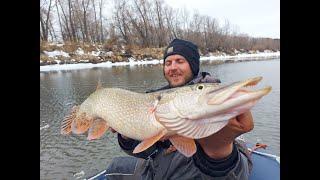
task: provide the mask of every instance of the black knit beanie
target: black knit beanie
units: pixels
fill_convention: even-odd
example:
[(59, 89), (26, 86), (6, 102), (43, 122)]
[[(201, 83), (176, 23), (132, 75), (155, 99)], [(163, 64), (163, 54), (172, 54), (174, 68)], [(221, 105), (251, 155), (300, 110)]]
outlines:
[(175, 40), (171, 41), (167, 48), (165, 50), (163, 59), (165, 60), (168, 56), (177, 54), (183, 56), (188, 62), (191, 68), (192, 72), (194, 76), (197, 76), (199, 72), (200, 56), (199, 54), (197, 45), (189, 41), (184, 40), (180, 39), (173, 39)]

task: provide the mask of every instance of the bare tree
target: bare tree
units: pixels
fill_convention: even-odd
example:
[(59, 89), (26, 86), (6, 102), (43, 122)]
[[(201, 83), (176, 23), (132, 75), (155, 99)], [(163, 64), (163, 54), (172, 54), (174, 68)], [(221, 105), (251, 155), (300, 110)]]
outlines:
[(202, 15), (198, 12), (189, 13), (186, 8), (174, 9), (166, 4), (163, 0), (114, 0), (114, 11), (111, 18), (103, 17), (103, 4), (106, 0), (40, 0), (40, 41), (58, 41), (57, 31), (60, 32), (63, 41), (90, 43), (105, 42), (120, 43), (142, 47), (165, 47), (169, 41), (175, 38), (180, 38), (193, 41), (198, 45), (202, 52), (217, 51), (231, 52), (235, 49), (243, 49), (247, 50), (251, 49), (258, 50), (268, 49), (273, 50), (280, 50), (280, 40), (268, 38), (254, 38), (244, 33), (240, 33), (238, 27), (225, 20), (223, 26), (219, 26), (218, 20), (209, 16)]
[[(61, 17), (59, 14), (59, 10), (58, 10), (57, 10), (59, 17), (63, 20), (61, 21), (60, 22), (59, 20), (61, 28), (60, 26), (62, 36), (66, 38), (63, 40), (73, 41), (72, 34), (69, 27), (69, 21), (66, 13), (63, 6), (64, 6), (61, 2), (61, 0), (57, 0), (57, 4), (59, 4), (61, 11), (63, 16)], [(57, 8), (58, 9), (58, 5)]]
[(62, 24), (60, 15), (58, 5), (58, 1), (56, 0), (56, 1), (55, 5), (58, 19), (60, 29), (61, 37), (62, 35), (62, 40), (65, 41), (67, 40), (66, 35), (63, 29), (63, 25)]
[(114, 21), (115, 21), (114, 24), (118, 29), (122, 37), (127, 44), (131, 44), (130, 32), (129, 21), (127, 17), (130, 16), (130, 12), (128, 10), (127, 4), (126, 0), (120, 0), (116, 2), (115, 6)]
[(85, 38), (84, 36), (85, 42), (90, 42), (90, 39), (88, 31), (87, 18), (88, 10), (89, 2), (91, 1), (87, 0), (82, 0), (81, 3), (82, 10), (83, 14), (83, 23)]
[(202, 28), (203, 21), (203, 17), (197, 12), (196, 11), (193, 15), (192, 19), (190, 23), (190, 28), (191, 34), (185, 39), (188, 39), (198, 44), (201, 49), (204, 49), (203, 40), (203, 35), (201, 31), (203, 31), (203, 26)]
[(190, 17), (189, 13), (185, 7), (184, 6), (182, 10), (181, 8), (180, 14), (182, 23), (181, 28), (184, 32), (184, 33), (183, 37), (187, 38), (190, 37), (191, 33), (190, 35), (191, 31), (190, 26), (191, 21), (190, 23)]
[(174, 12), (172, 8), (170, 7), (165, 7), (164, 10), (164, 14), (167, 27), (167, 28), (169, 32), (169, 39), (177, 38), (177, 34), (174, 28)]
[(95, 28), (94, 35), (94, 39), (93, 37), (94, 42), (96, 42), (100, 41), (101, 42), (99, 37), (98, 39), (98, 27), (97, 14), (95, 4), (95, 0), (92, 0), (92, 4), (94, 12), (94, 20), (95, 18), (94, 22)]
[(68, 0), (68, 4), (69, 16), (69, 21), (71, 29), (72, 41), (77, 42), (78, 40), (77, 35), (76, 37), (76, 32), (74, 24), (73, 13), (73, 6), (71, 0)]
[(41, 7), (40, 5), (40, 18), (41, 34), (41, 39), (44, 41), (48, 41), (49, 28), (50, 20), (50, 15), (52, 4), (52, 0), (49, 0), (49, 1), (48, 5), (49, 4), (47, 9), (44, 7), (46, 3), (45, 1)]
[(58, 39), (53, 26), (52, 22), (51, 18), (48, 23), (49, 23), (48, 29), (49, 27), (49, 32), (51, 39), (57, 41)]
[(135, 12), (137, 12), (137, 14), (136, 19), (132, 18), (131, 17), (131, 21), (134, 27), (139, 33), (142, 40), (142, 46), (147, 47), (150, 45), (149, 39), (150, 37), (150, 26), (147, 8), (148, 7), (151, 5), (145, 0), (133, 0), (134, 4), (133, 2), (134, 6), (133, 7)]
[(162, 47), (165, 46), (166, 42), (165, 40), (166, 35), (166, 31), (164, 26), (163, 11), (163, 0), (156, 0), (155, 2), (154, 0), (155, 6), (155, 10), (158, 24), (157, 22), (157, 24), (158, 26), (156, 30), (158, 45), (158, 47)]
[(100, 37), (99, 35), (100, 39), (100, 42), (103, 42), (104, 40), (103, 26), (102, 21), (102, 12), (103, 0), (100, 0), (99, 6), (100, 12)]

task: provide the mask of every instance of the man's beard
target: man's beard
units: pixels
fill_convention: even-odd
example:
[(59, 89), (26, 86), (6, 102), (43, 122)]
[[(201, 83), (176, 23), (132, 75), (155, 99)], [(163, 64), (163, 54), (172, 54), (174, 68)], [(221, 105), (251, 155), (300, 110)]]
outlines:
[(173, 82), (172, 83), (172, 79), (170, 79), (170, 75), (168, 75), (169, 77), (166, 76), (164, 72), (163, 71), (164, 75), (164, 76), (167, 81), (168, 82), (170, 87), (178, 87), (183, 86), (192, 80), (193, 77), (192, 76), (188, 77), (189, 76), (183, 76), (182, 73), (177, 73), (179, 72), (172, 73), (173, 75), (177, 74), (177, 76), (181, 76), (182, 79), (183, 77), (183, 79), (182, 83), (177, 85)]

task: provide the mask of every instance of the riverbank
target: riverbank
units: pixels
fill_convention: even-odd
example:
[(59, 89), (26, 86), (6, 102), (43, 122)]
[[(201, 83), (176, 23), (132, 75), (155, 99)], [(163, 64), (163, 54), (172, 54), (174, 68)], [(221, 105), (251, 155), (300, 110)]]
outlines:
[[(88, 60), (81, 60), (77, 62), (71, 60), (73, 63), (68, 64), (64, 63), (60, 60), (53, 60), (57, 63), (49, 65), (40, 65), (40, 72), (47, 71), (71, 70), (78, 69), (88, 69), (96, 67), (105, 67), (120, 66), (124, 66), (128, 65), (131, 66), (135, 65), (158, 64), (162, 64), (163, 60), (159, 58), (159, 59), (146, 58), (142, 60), (138, 60), (130, 56), (127, 61), (117, 62), (108, 61), (97, 63), (93, 63)], [(219, 55), (215, 55), (212, 53), (200, 57), (200, 61), (211, 61), (217, 64), (237, 62), (248, 61), (258, 60), (273, 59), (280, 58), (280, 51), (275, 52), (269, 51), (265, 51), (263, 52), (256, 52), (251, 54), (249, 53), (240, 53), (236, 55), (229, 55), (223, 54)], [(59, 54), (60, 56), (65, 52), (56, 53), (58, 52), (51, 52), (51, 56)]]
[[(134, 65), (157, 64), (162, 64), (163, 62), (162, 58), (165, 47), (161, 48), (144, 48), (133, 46), (97, 44), (53, 43), (42, 43), (40, 47), (40, 71), (56, 71), (61, 70), (86, 69), (96, 67), (108, 67), (117, 66)], [(243, 61), (265, 59), (280, 58), (280, 51), (272, 50), (257, 50), (231, 49), (229, 50), (216, 50), (213, 52), (200, 52), (200, 61), (211, 61), (216, 64), (227, 63), (238, 61)]]

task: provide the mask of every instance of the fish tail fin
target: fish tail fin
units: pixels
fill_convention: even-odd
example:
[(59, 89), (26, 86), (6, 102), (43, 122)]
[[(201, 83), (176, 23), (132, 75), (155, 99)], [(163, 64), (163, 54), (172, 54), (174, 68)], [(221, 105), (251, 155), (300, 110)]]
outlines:
[(89, 127), (88, 135), (87, 139), (90, 140), (97, 139), (101, 137), (109, 128), (109, 126), (108, 126), (106, 121), (104, 119), (100, 118), (96, 118), (93, 122), (90, 128)]
[(69, 115), (64, 118), (61, 124), (61, 134), (66, 135), (70, 134), (71, 132), (71, 125), (73, 121), (76, 117), (76, 114), (79, 108), (78, 106), (73, 106), (71, 111)]
[(191, 157), (197, 150), (196, 145), (194, 139), (189, 138), (177, 135), (174, 135), (169, 138), (169, 139), (173, 146), (180, 152), (187, 157)]

